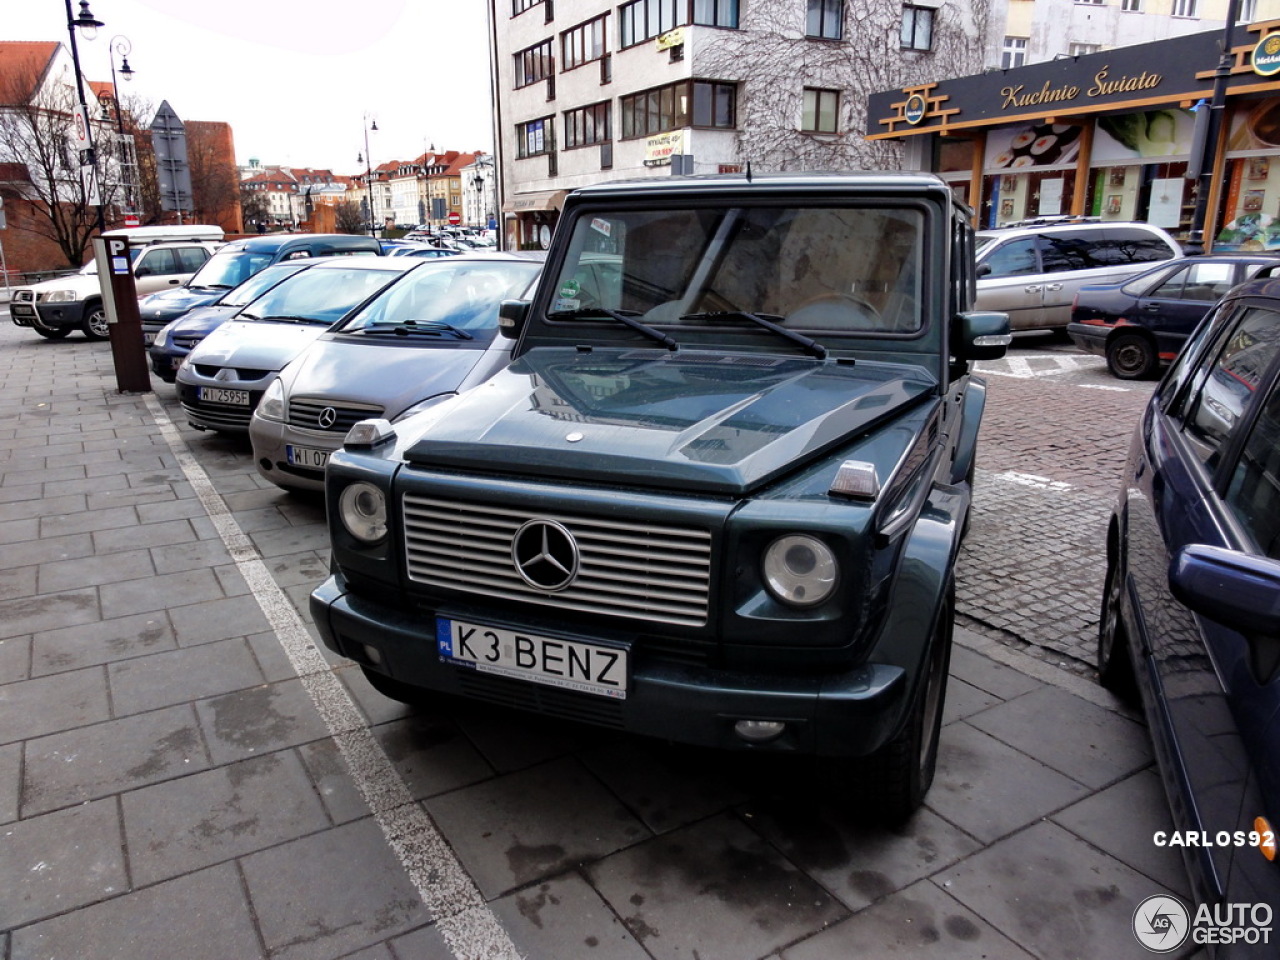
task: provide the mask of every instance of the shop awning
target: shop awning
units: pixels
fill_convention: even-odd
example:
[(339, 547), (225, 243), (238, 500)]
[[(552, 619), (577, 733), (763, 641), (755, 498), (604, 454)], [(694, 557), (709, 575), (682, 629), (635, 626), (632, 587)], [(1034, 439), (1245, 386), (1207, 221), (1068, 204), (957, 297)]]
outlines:
[(559, 211), (568, 192), (560, 189), (555, 191), (545, 191), (521, 193), (507, 199), (503, 204), (503, 213), (517, 213), (539, 211)]

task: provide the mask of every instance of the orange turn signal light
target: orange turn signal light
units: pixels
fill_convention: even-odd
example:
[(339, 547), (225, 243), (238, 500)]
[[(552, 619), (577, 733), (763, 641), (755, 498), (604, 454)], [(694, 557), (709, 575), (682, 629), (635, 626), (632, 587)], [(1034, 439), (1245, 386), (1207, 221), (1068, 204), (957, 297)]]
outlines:
[(1254, 830), (1258, 835), (1258, 848), (1264, 857), (1269, 861), (1275, 861), (1277, 854), (1277, 844), (1275, 830), (1265, 817), (1257, 817), (1254, 822)]

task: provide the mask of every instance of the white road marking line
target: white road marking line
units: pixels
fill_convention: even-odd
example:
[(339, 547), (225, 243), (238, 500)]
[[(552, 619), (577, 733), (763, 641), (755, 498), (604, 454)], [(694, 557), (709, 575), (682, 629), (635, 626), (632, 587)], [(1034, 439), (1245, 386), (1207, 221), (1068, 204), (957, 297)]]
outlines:
[(995, 479), (1026, 486), (1044, 489), (1063, 490), (1072, 489), (1070, 484), (1035, 475), (1015, 472), (1010, 471), (993, 475)]
[(252, 541), (245, 535), (158, 400), (146, 394), (145, 401), (162, 434), (253, 595), (348, 764), (351, 776), (454, 956), (460, 960), (520, 960), (520, 954), (424, 809), (413, 797), (346, 690), (321, 655), (291, 603), (275, 581)]

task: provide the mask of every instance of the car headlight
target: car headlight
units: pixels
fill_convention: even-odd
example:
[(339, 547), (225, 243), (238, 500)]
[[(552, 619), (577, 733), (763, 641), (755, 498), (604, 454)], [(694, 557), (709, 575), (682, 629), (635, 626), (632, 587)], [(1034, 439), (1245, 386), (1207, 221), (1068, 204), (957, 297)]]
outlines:
[(387, 536), (387, 522), (386, 499), (382, 491), (371, 483), (360, 481), (347, 486), (340, 495), (338, 508), (339, 516), (345, 528), (355, 539), (368, 544), (376, 543)]
[(77, 301), (81, 298), (76, 290), (72, 289), (63, 289), (49, 292), (43, 299), (48, 303), (71, 302)]
[(786, 535), (774, 540), (764, 553), (762, 566), (765, 582), (769, 590), (777, 599), (792, 606), (809, 607), (825, 601), (834, 591), (838, 576), (838, 566), (835, 556), (829, 547), (821, 541), (809, 535)]
[(281, 381), (277, 378), (271, 382), (263, 394), (255, 411), (256, 415), (268, 420), (279, 421), (285, 420), (285, 393)]

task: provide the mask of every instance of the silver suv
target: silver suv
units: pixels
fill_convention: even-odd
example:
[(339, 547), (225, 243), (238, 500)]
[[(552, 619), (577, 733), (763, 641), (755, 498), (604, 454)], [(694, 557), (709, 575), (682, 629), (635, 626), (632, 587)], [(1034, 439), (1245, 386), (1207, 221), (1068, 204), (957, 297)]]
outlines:
[(1106, 222), (1077, 218), (1049, 218), (1022, 222), (1002, 228), (977, 233), (977, 310), (1007, 312), (1012, 330), (1065, 329), (1069, 321), (1073, 299), (1082, 285), (1120, 281), (1159, 262), (1183, 256), (1175, 240), (1162, 229), (1142, 222)]

